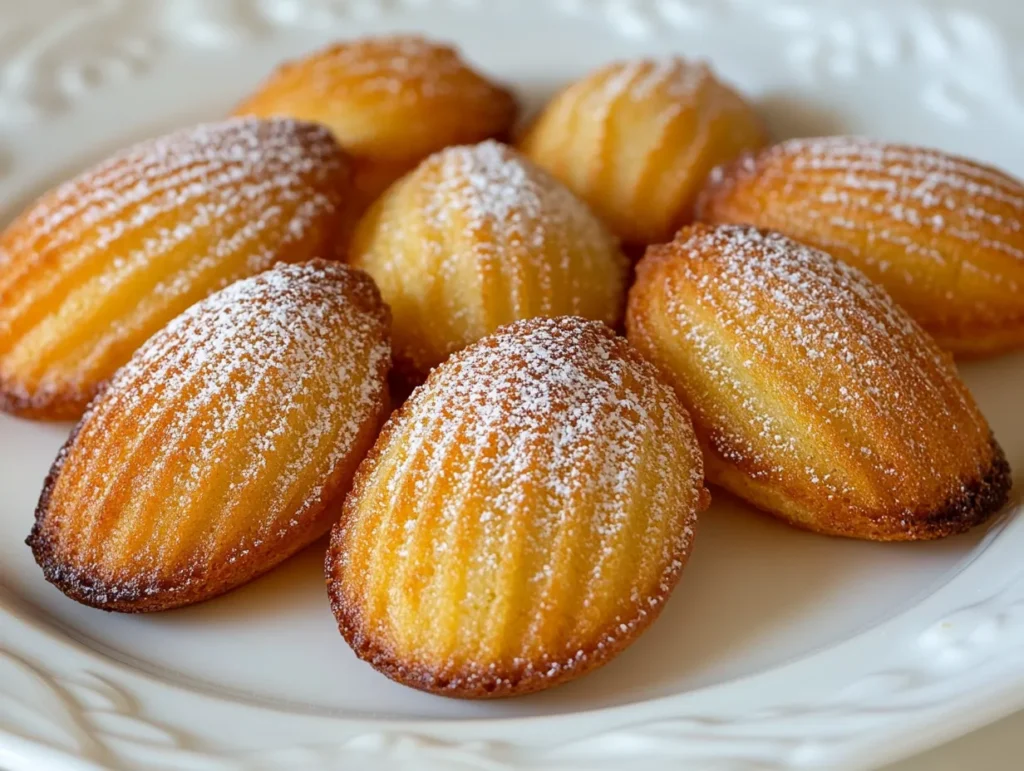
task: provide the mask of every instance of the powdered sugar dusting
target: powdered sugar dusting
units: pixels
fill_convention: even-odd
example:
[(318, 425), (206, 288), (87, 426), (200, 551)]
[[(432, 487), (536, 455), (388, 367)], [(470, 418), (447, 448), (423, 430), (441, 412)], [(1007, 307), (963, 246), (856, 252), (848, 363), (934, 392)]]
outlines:
[[(741, 226), (697, 226), (683, 230), (674, 244), (652, 250), (641, 265), (638, 295), (661, 294), (675, 339), (651, 354), (680, 377), (681, 393), (695, 415), (698, 428), (717, 454), (754, 478), (785, 484), (791, 477), (821, 489), (826, 499), (861, 505), (889, 497), (909, 515), (920, 501), (955, 492), (962, 480), (956, 470), (976, 472), (990, 455), (988, 428), (948, 358), (886, 294), (856, 269), (781, 235)], [(640, 306), (630, 307), (631, 337), (650, 342), (654, 322)], [(668, 363), (683, 354), (691, 363), (681, 368)]]
[[(66, 519), (67, 532), (57, 532), (64, 549), (107, 570), (102, 590), (114, 598), (129, 598), (190, 566), (197, 582), (210, 571), (287, 542), (289, 532), (298, 530), (308, 542), (324, 531), (327, 521), (313, 534), (305, 530), (334, 493), (331, 477), (353, 452), (365, 452), (384, 401), (384, 380), (390, 357), (386, 313), (370, 278), (341, 264), (318, 261), (284, 266), (234, 284), (189, 309), (143, 347), (119, 373), (86, 413), (53, 492), (50, 517)], [(178, 591), (195, 584), (186, 580)]]
[[(282, 202), (306, 202), (310, 186), (320, 188), (334, 179), (345, 160), (326, 129), (315, 124), (283, 119), (236, 118), (218, 123), (203, 124), (136, 145), (61, 186), (44, 199), (45, 204), (27, 212), (28, 234), (31, 238), (47, 241), (50, 248), (62, 244), (61, 229), (72, 222), (96, 229), (96, 249), (109, 248), (120, 235), (153, 222), (195, 201), (197, 226), (206, 225), (241, 208), (257, 211), (279, 207)], [(176, 221), (171, 229), (158, 229), (154, 235), (173, 239), (185, 237), (194, 225)], [(322, 208), (330, 208), (338, 202), (317, 191), (313, 200)], [(300, 233), (310, 224), (300, 217), (287, 223), (290, 230)], [(131, 219), (124, 221), (125, 211), (130, 211)]]
[[(525, 245), (524, 256), (539, 262), (549, 263), (552, 257), (544, 249), (556, 243), (562, 248), (554, 264), (563, 270), (567, 270), (570, 256), (568, 239), (558, 237), (569, 228), (582, 231), (581, 237), (598, 233), (605, 244), (611, 244), (611, 237), (604, 234), (581, 202), (566, 188), (507, 146), (490, 139), (477, 145), (451, 147), (427, 160), (424, 175), (429, 187), (424, 199), (424, 216), (433, 228), (440, 231), (460, 226), (466, 230), (466, 238), (481, 255), (500, 262), (502, 241)], [(479, 238), (484, 232), (491, 238)]]
[[(822, 138), (794, 139), (780, 144), (773, 151), (793, 157), (796, 169), (850, 171), (853, 179), (859, 178), (857, 172), (866, 172), (865, 177), (887, 177), (905, 181), (916, 181), (918, 185), (905, 185), (907, 196), (930, 206), (929, 190), (944, 185), (976, 195), (988, 195), (1024, 211), (1024, 194), (1006, 188), (1021, 187), (1014, 179), (999, 171), (955, 156), (928, 149), (886, 143), (868, 138), (852, 136), (833, 136)], [(896, 190), (892, 183), (883, 181), (886, 190)]]
[(1002, 172), (961, 158), (933, 150), (885, 143), (865, 138), (837, 136), (786, 141), (758, 155), (749, 155), (734, 167), (719, 168), (711, 177), (712, 186), (730, 186), (730, 173), (741, 179), (757, 177), (757, 189), (776, 188), (779, 201), (807, 201), (800, 211), (821, 234), (834, 230), (833, 241), (884, 275), (893, 270), (893, 280), (911, 283), (924, 277), (919, 271), (902, 271), (899, 261), (880, 253), (887, 246), (955, 270), (967, 267), (1012, 291), (1024, 291), (1012, 275), (990, 270), (983, 252), (998, 253), (1024, 265), (1024, 185)]
[[(423, 675), (425, 683), (447, 667), (457, 668), (460, 687), (478, 686), (514, 669), (517, 677), (554, 676), (591, 665), (595, 657), (644, 626), (668, 594), (689, 549), (702, 479), (700, 458), (689, 422), (671, 391), (629, 345), (600, 323), (564, 317), (517, 322), (460, 352), (436, 370), (393, 421), (335, 539), (335, 568), (348, 602), (362, 604), (363, 632), (404, 660), (428, 666), (446, 658), (449, 662)], [(418, 634), (395, 628), (393, 619), (415, 606), (431, 609), (430, 628)], [(427, 585), (416, 599), (402, 591), (414, 575)], [(564, 631), (551, 639), (552, 618), (564, 619)]]
[[(8, 254), (0, 270), (0, 349), (4, 349), (13, 387), (21, 387), (20, 399), (45, 401), (49, 394), (87, 393), (123, 361), (122, 356), (182, 309), (231, 281), (264, 270), (278, 260), (295, 261), (334, 253), (337, 224), (349, 174), (347, 158), (324, 127), (286, 119), (239, 119), (199, 126), (136, 145), (50, 192), (3, 233), (0, 249)], [(19, 339), (6, 338), (17, 327)]]
[[(375, 242), (364, 255), (358, 252), (364, 239), (357, 235), (355, 264), (364, 265), (380, 282), (386, 298), (396, 295), (419, 296), (424, 316), (446, 315), (445, 323), (462, 332), (436, 345), (428, 345), (422, 329), (406, 330), (396, 323), (396, 350), (423, 371), (443, 360), (444, 356), (494, 330), (499, 324), (537, 315), (577, 314), (615, 323), (620, 315), (628, 265), (615, 240), (596, 217), (566, 187), (511, 148), (490, 139), (476, 145), (452, 146), (428, 158), (396, 188), (385, 212), (373, 225)], [(418, 273), (409, 266), (422, 264), (425, 251), (429, 268)]]
[[(543, 246), (543, 221), (546, 215), (542, 202), (545, 193), (527, 168), (528, 163), (509, 148), (494, 141), (487, 141), (478, 145), (456, 147), (443, 152), (438, 164), (439, 179), (431, 191), (426, 216), (440, 228), (450, 221), (451, 205), (468, 220), (468, 228), (479, 229), (487, 225), (509, 225), (515, 229), (531, 225), (533, 246)], [(565, 205), (550, 207), (554, 216), (564, 210)], [(565, 199), (568, 191), (559, 186), (554, 189)]]

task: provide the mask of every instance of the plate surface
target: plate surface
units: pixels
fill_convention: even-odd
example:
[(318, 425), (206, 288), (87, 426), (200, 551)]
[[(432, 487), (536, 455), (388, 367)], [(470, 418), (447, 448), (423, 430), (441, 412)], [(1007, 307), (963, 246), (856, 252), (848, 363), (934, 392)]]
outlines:
[[(663, 617), (624, 655), (592, 676), (545, 694), (497, 703), (453, 702), (400, 687), (356, 660), (336, 631), (323, 586), (320, 543), (268, 576), (228, 596), (194, 608), (146, 617), (117, 616), (78, 606), (45, 583), (24, 543), (43, 478), (68, 428), (0, 418), (0, 768), (332, 769), (374, 767), (429, 769), (617, 769), (634, 760), (647, 769), (774, 769), (876, 765), (950, 738), (1024, 704), (1024, 518), (1013, 516), (1024, 480), (1024, 354), (962, 367), (1015, 469), (1015, 505), (994, 526), (936, 544), (882, 545), (827, 539), (787, 529), (719, 493), (701, 528), (694, 555)], [(862, 0), (155, 0), (0, 0), (0, 221), (6, 222), (38, 193), (124, 144), (181, 125), (222, 115), (277, 62), (340, 37), (410, 29), (457, 42), (476, 64), (514, 87), (535, 108), (561, 84), (612, 58), (674, 52), (703, 57), (758, 102), (777, 137), (827, 133), (860, 133), (943, 148), (992, 162), (1024, 177), (1024, 8), (1015, 0), (936, 1)]]

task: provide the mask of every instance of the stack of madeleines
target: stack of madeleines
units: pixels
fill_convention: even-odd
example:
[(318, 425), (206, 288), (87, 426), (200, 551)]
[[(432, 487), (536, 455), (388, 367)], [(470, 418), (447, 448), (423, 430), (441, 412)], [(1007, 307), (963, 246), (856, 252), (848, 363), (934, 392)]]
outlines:
[[(1024, 185), (997, 170), (938, 152), (840, 136), (771, 145), (754, 108), (705, 66), (680, 59), (613, 63), (560, 92), (511, 147), (518, 107), (510, 92), (469, 67), (455, 50), (415, 37), (345, 42), (281, 68), (227, 120), (180, 131), (130, 148), (43, 196), (0, 235), (0, 405), (9, 413), (39, 420), (79, 420), (47, 478), (28, 542), (47, 579), (78, 602), (117, 612), (157, 611), (206, 600), (247, 582), (329, 532), (327, 591), (342, 634), (358, 655), (398, 682), (447, 696), (492, 697), (527, 693), (570, 680), (610, 660), (657, 618), (687, 562), (709, 481), (795, 526), (820, 533), (884, 541), (930, 539), (962, 532), (994, 515), (1007, 499), (1011, 476), (1004, 456), (950, 356), (992, 354), (1024, 346)], [(392, 391), (411, 386), (413, 394), (393, 412)]]

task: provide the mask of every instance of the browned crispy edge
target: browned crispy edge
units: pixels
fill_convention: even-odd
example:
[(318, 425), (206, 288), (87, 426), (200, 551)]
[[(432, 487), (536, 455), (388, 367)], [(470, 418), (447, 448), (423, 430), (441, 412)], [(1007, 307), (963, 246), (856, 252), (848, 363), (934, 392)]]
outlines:
[(13, 379), (0, 373), (0, 411), (21, 418), (43, 421), (74, 421), (80, 418), (91, 400), (103, 387), (103, 383), (96, 384), (91, 393), (83, 392), (77, 388), (51, 392), (46, 395), (19, 396), (11, 385)]
[[(53, 491), (67, 457), (87, 419), (88, 413), (77, 423), (59, 452), (47, 476), (36, 508), (34, 524), (25, 541), (47, 580), (70, 598), (84, 605), (109, 611), (139, 613), (172, 609), (212, 599), (259, 577), (322, 536), (336, 520), (347, 490), (364, 455), (358, 448), (371, 448), (380, 427), (387, 417), (392, 402), (387, 384), (388, 362), (383, 361), (376, 374), (384, 384), (382, 396), (377, 408), (377, 419), (367, 422), (353, 442), (353, 449), (331, 472), (322, 485), (312, 491), (296, 510), (294, 517), (306, 519), (301, 527), (266, 539), (259, 549), (250, 550), (250, 559), (234, 563), (239, 567), (233, 570), (200, 571), (193, 569), (179, 573), (172, 580), (151, 580), (134, 584), (129, 588), (108, 585), (86, 567), (82, 568), (65, 563), (47, 529), (46, 522)], [(381, 300), (386, 318), (385, 328), (390, 327), (390, 313)], [(95, 398), (100, 398), (106, 388), (106, 383)]]
[[(323, 485), (311, 492), (294, 514), (305, 521), (301, 526), (267, 539), (260, 548), (251, 550), (248, 560), (234, 563), (238, 568), (226, 570), (223, 565), (182, 571), (172, 579), (138, 581), (129, 587), (108, 584), (87, 566), (81, 567), (67, 563), (58, 552), (56, 544), (47, 531), (46, 522), (51, 496), (66, 456), (78, 432), (77, 426), (47, 477), (36, 511), (35, 523), (26, 541), (46, 579), (71, 599), (85, 605), (109, 611), (139, 613), (167, 610), (212, 599), (259, 577), (326, 533), (340, 509), (341, 498), (360, 458), (358, 452), (340, 462)], [(368, 445), (372, 440), (372, 433), (363, 440)]]
[[(818, 506), (810, 499), (796, 499), (782, 491), (775, 491), (779, 498), (775, 503), (761, 493), (759, 484), (752, 484), (743, 469), (720, 459), (703, 443), (708, 466), (729, 469), (740, 478), (731, 483), (717, 475), (716, 482), (750, 504), (796, 528), (823, 535), (884, 542), (934, 540), (962, 533), (984, 522), (1003, 508), (1008, 499), (1012, 483), (1010, 466), (998, 442), (991, 436), (990, 443), (992, 457), (987, 467), (976, 476), (963, 482), (959, 492), (934, 506), (922, 505), (916, 512), (866, 512), (859, 515)], [(751, 485), (747, 490), (739, 489), (745, 484)]]
[[(364, 623), (361, 608), (346, 595), (344, 582), (336, 576), (335, 564), (343, 548), (344, 524), (353, 514), (355, 506), (398, 426), (406, 419), (417, 391), (429, 387), (436, 377), (436, 368), (425, 383), (414, 390), (412, 395), (391, 415), (372, 448), (359, 467), (339, 518), (332, 527), (329, 547), (324, 561), (328, 596), (342, 636), (359, 658), (395, 682), (440, 696), (469, 699), (490, 699), (525, 695), (566, 683), (608, 663), (640, 636), (658, 617), (679, 580), (692, 550), (692, 539), (689, 551), (675, 555), (677, 560), (670, 561), (658, 585), (667, 589), (652, 594), (637, 605), (637, 613), (630, 619), (609, 624), (610, 632), (596, 634), (596, 642), (577, 648), (585, 654), (579, 659), (573, 652), (553, 661), (524, 663), (520, 666), (491, 670), (483, 677), (475, 673), (440, 673), (425, 665), (409, 665), (401, 661), (398, 653), (377, 642)], [(703, 486), (699, 492), (698, 508), (706, 508), (711, 498)], [(548, 674), (555, 664), (555, 674)]]
[[(886, 528), (879, 536), (882, 540), (931, 540), (961, 533), (983, 523), (1000, 510), (1007, 503), (1012, 485), (1011, 470), (1003, 450), (995, 438), (990, 436), (992, 459), (987, 469), (976, 477), (965, 482), (961, 491), (938, 506), (911, 517), (904, 531)], [(888, 515), (879, 519), (880, 523), (892, 523), (899, 527), (901, 517)]]

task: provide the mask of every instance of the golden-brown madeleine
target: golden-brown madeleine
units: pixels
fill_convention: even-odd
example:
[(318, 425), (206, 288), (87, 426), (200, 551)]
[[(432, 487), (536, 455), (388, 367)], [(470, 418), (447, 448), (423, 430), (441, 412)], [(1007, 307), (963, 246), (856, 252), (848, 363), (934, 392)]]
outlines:
[(384, 416), (389, 355), (387, 311), (369, 277), (340, 263), (317, 260), (299, 265), (285, 265), (234, 284), (192, 307), (147, 342), (92, 404), (56, 460), (39, 503), (36, 522), (28, 541), (48, 580), (72, 598), (87, 605), (124, 612), (156, 611), (202, 601), (223, 593), (263, 573), (325, 533), (336, 518), (356, 468), (373, 443)]
[(341, 144), (355, 157), (357, 186), (362, 201), (369, 205), (383, 190), (429, 154), (450, 145), (476, 142), (490, 137), (505, 138), (515, 120), (518, 108), (513, 95), (471, 68), (453, 48), (411, 35), (362, 39), (339, 43), (278, 68), (258, 90), (236, 109), (236, 114), (285, 115), (327, 124)]
[(660, 612), (689, 555), (697, 514), (710, 500), (703, 486), (702, 462), (689, 417), (655, 370), (623, 339), (599, 322), (564, 316), (512, 323), (454, 356), (438, 368), (391, 419), (362, 467), (332, 535), (326, 565), (329, 594), (342, 634), (360, 657), (397, 682), (446, 696), (485, 698), (525, 694), (571, 680), (607, 662), (636, 638)]
[(708, 479), (795, 525), (822, 533), (877, 540), (931, 539), (963, 531), (985, 520), (1005, 503), (1010, 485), (1009, 467), (986, 422), (946, 353), (881, 289), (854, 268), (781, 235), (743, 226), (696, 225), (683, 229), (672, 243), (650, 248), (638, 267), (638, 279), (630, 294), (627, 318), (628, 338), (668, 376), (691, 414), (705, 453)]
[(556, 176), (592, 206), (626, 244), (640, 245), (668, 240), (681, 225), (690, 220), (694, 200), (708, 173), (717, 165), (731, 160), (743, 151), (763, 146), (767, 134), (752, 107), (732, 89), (719, 80), (706, 64), (674, 58), (665, 60), (643, 60), (612, 63), (565, 89), (548, 105), (521, 142), (521, 150)]
[(881, 285), (945, 348), (957, 354), (984, 355), (1024, 346), (1024, 184), (995, 169), (945, 153), (851, 137), (792, 140), (740, 159), (731, 166), (716, 171), (699, 203), (699, 218), (713, 222), (747, 223), (780, 231), (856, 266)]
[(147, 338), (192, 304), (233, 281), (259, 272), (279, 261), (297, 262), (320, 256), (337, 256), (349, 214), (351, 171), (348, 158), (326, 130), (313, 124), (286, 120), (239, 119), (184, 130), (134, 146), (44, 195), (0, 235), (0, 409), (29, 418), (77, 419), (96, 392)]
[(614, 237), (580, 200), (555, 179), (510, 148), (491, 140), (477, 145), (450, 147), (426, 159), (416, 170), (394, 185), (366, 214), (356, 230), (350, 257), (351, 263), (372, 274), (393, 314), (396, 367), (411, 380), (420, 379), (450, 354), (510, 322), (536, 316), (578, 315), (615, 325), (622, 319), (629, 266)]

